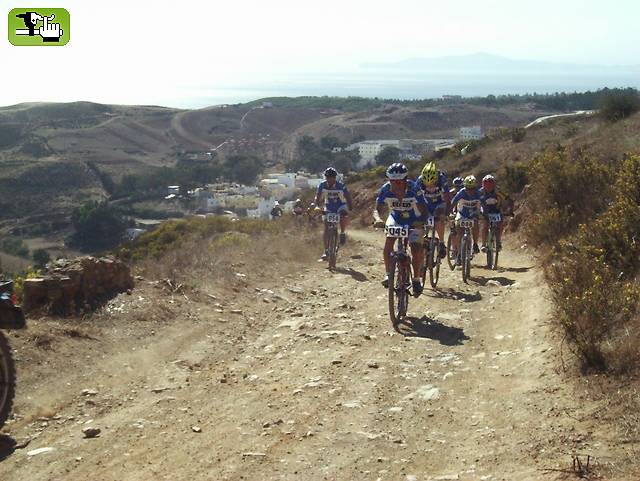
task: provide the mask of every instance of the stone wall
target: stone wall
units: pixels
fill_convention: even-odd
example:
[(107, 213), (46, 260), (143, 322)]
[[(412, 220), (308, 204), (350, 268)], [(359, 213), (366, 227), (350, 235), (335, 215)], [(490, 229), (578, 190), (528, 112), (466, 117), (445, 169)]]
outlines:
[(25, 280), (24, 291), (23, 308), (27, 311), (38, 309), (45, 309), (48, 313), (62, 315), (76, 314), (88, 310), (93, 310), (119, 293), (127, 291), (134, 287), (133, 278), (127, 265), (111, 257), (83, 257), (71, 260), (62, 259), (49, 263), (45, 272), (42, 277)]

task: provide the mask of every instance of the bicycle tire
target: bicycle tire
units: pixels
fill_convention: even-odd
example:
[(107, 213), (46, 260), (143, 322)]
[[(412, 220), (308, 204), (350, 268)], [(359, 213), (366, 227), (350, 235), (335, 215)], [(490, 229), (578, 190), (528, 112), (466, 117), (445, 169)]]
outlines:
[(398, 297), (396, 294), (396, 270), (397, 264), (396, 260), (393, 256), (390, 261), (389, 272), (388, 299), (388, 303), (390, 319), (394, 328), (396, 327), (399, 321), (398, 317), (399, 313), (396, 313), (396, 298)]
[(2, 427), (10, 415), (15, 395), (16, 377), (15, 365), (10, 347), (8, 341), (2, 332), (0, 332), (0, 428)]
[(497, 227), (494, 227), (494, 250), (493, 263), (492, 270), (496, 270), (498, 268), (499, 248), (498, 250), (499, 233)]
[(494, 235), (493, 228), (491, 227), (489, 228), (487, 244), (486, 249), (487, 247), (486, 254), (487, 264), (486, 264), (488, 269), (493, 269), (494, 253), (494, 249), (493, 245), (494, 239)]
[(328, 268), (333, 271), (336, 267), (337, 253), (337, 229), (330, 229), (329, 238), (329, 249)]
[(456, 269), (456, 263), (457, 259), (454, 257), (452, 257), (452, 251), (453, 253), (452, 244), (452, 240), (453, 236), (451, 232), (450, 231), (447, 241), (447, 262), (449, 266), (452, 271)]
[(430, 242), (429, 242), (427, 237), (425, 237), (424, 241), (428, 241), (427, 242), (423, 242), (423, 246), (424, 252), (423, 261), (421, 269), (421, 274), (422, 284), (424, 287), (426, 279), (426, 274), (429, 269), (429, 263), (428, 254)]
[(463, 234), (463, 237), (461, 243), (460, 250), (461, 254), (462, 274), (462, 278), (464, 283), (468, 282), (470, 266), (469, 252), (468, 245), (468, 240), (467, 236)]
[(429, 273), (431, 287), (435, 289), (437, 285), (439, 278), (441, 260), (439, 249), (440, 245), (439, 239), (436, 243), (435, 231), (430, 244), (431, 245), (431, 249), (429, 253), (430, 261), (430, 266)]

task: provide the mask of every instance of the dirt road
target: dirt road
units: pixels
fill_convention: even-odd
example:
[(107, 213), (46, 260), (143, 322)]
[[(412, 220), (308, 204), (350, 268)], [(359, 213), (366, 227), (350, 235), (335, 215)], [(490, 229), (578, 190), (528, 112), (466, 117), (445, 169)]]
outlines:
[[(239, 292), (216, 290), (216, 299), (191, 299), (165, 294), (141, 281), (134, 294), (114, 300), (94, 328), (60, 341), (52, 340), (49, 350), (34, 353), (22, 338), (14, 338), (21, 374), (16, 420), (7, 427), (16, 442), (32, 439), (27, 447), (13, 451), (0, 465), (2, 481), (51, 480), (337, 479), (396, 480), (562, 480), (574, 454), (586, 452), (607, 456), (609, 445), (581, 417), (591, 407), (556, 373), (558, 343), (549, 332), (545, 286), (533, 259), (516, 245), (508, 245), (501, 259), (504, 268), (496, 272), (474, 267), (472, 283), (463, 285), (460, 273), (443, 269), (438, 293), (430, 290), (409, 305), (410, 320), (394, 333), (386, 311), (386, 291), (380, 287), (382, 238), (378, 232), (360, 231), (351, 234), (349, 245), (340, 253), (338, 273), (329, 273), (321, 262), (281, 276), (244, 269), (235, 274), (247, 287)], [(102, 429), (97, 439), (83, 439), (82, 429), (90, 425)], [(150, 304), (166, 314), (143, 315)], [(50, 328), (59, 333), (70, 327), (59, 321)], [(45, 321), (34, 321), (36, 333), (44, 332)], [(48, 452), (32, 454), (38, 448), (54, 448)]]

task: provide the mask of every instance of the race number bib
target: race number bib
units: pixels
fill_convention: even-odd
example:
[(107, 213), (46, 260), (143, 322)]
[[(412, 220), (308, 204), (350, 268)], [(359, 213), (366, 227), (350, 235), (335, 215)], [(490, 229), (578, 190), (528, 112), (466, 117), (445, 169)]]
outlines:
[(429, 227), (429, 228), (434, 226), (434, 216), (428, 216), (426, 223), (426, 226)]
[(405, 225), (406, 226), (387, 226), (386, 231), (387, 237), (400, 238), (404, 238), (409, 236), (409, 227)]
[(488, 214), (488, 218), (490, 223), (496, 223), (501, 222), (502, 218), (500, 213), (496, 213), (492, 214)]
[(327, 213), (326, 216), (326, 221), (329, 223), (339, 223), (340, 221), (340, 214), (336, 213)]

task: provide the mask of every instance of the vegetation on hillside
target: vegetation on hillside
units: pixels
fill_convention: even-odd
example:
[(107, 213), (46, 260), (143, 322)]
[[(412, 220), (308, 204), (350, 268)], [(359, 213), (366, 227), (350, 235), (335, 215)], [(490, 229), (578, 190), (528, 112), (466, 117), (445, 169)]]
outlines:
[(431, 107), (464, 103), (489, 107), (503, 107), (509, 105), (517, 105), (534, 104), (541, 108), (560, 111), (583, 110), (593, 110), (598, 108), (603, 97), (614, 92), (633, 92), (637, 93), (637, 89), (611, 89), (605, 88), (600, 90), (577, 93), (560, 92), (549, 94), (538, 94), (490, 95), (483, 97), (438, 98), (432, 99), (414, 99), (410, 100), (356, 97), (311, 96), (293, 97), (273, 97), (260, 99), (246, 104), (248, 106), (257, 106), (265, 102), (271, 102), (274, 107), (335, 109), (347, 112), (357, 112), (376, 109), (389, 104), (393, 105), (417, 107)]
[(148, 257), (158, 259), (170, 250), (181, 249), (187, 239), (199, 238), (201, 239), (214, 237), (215, 235), (229, 233), (240, 233), (252, 235), (268, 232), (275, 233), (282, 230), (283, 222), (273, 222), (261, 219), (251, 219), (245, 218), (233, 221), (226, 217), (218, 216), (210, 217), (190, 217), (185, 219), (168, 221), (161, 224), (154, 230), (143, 234), (132, 243), (121, 248), (118, 255), (125, 260), (139, 261)]
[(357, 150), (332, 152), (333, 147), (344, 147), (344, 144), (339, 144), (336, 139), (329, 137), (323, 137), (318, 144), (312, 136), (303, 136), (298, 142), (298, 154), (294, 159), (287, 163), (286, 168), (293, 170), (304, 170), (308, 172), (315, 173), (321, 172), (326, 168), (330, 166), (334, 167), (340, 172), (346, 173), (352, 171), (355, 167), (359, 159), (359, 154)]
[(532, 215), (527, 227), (529, 239), (549, 253), (546, 271), (558, 319), (563, 328), (570, 345), (581, 358), (585, 367), (600, 370), (612, 369), (618, 372), (634, 368), (640, 360), (636, 347), (640, 339), (640, 327), (637, 322), (640, 305), (640, 288), (637, 280), (640, 270), (640, 155), (631, 155), (605, 163), (586, 152), (571, 152), (562, 149), (539, 156), (529, 167), (531, 187), (527, 202)]
[(93, 251), (112, 248), (118, 245), (121, 241), (127, 225), (126, 221), (118, 209), (110, 205), (106, 202), (91, 201), (86, 203), (82, 206), (75, 209), (72, 215), (72, 223), (75, 231), (72, 237), (72, 241), (80, 248)]

